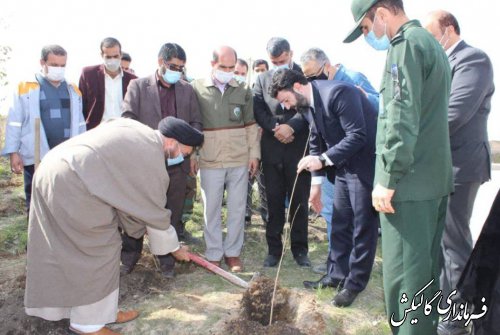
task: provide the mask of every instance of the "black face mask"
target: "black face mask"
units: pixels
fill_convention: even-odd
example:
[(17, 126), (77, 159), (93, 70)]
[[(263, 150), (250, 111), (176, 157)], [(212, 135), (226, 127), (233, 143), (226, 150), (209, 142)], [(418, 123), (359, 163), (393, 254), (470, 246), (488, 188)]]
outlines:
[(324, 72), (320, 72), (322, 73), (316, 76), (312, 76), (307, 78), (308, 81), (310, 82), (316, 80), (327, 80), (328, 78), (328, 77)]

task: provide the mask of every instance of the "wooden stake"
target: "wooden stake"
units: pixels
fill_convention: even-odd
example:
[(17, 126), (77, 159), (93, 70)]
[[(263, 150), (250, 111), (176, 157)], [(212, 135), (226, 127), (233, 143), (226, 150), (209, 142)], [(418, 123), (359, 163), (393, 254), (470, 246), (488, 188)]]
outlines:
[(38, 167), (40, 162), (40, 118), (35, 118), (35, 136), (34, 140), (35, 140), (34, 146), (35, 146), (34, 154), (35, 166), (35, 171)]

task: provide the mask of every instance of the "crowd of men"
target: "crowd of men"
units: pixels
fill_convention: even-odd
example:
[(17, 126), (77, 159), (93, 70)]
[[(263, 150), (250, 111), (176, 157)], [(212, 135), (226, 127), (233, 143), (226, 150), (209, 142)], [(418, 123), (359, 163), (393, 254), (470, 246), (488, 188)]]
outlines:
[[(389, 320), (404, 320), (409, 309), (401, 297), (422, 294), (432, 296), (439, 290), (459, 304), (463, 298), (453, 294), (473, 248), (469, 224), (474, 200), (480, 185), (491, 178), (487, 122), (494, 87), (492, 65), (486, 53), (463, 42), (456, 17), (444, 10), (430, 13), (424, 29), (418, 21), (407, 18), (401, 0), (352, 0), (355, 27), (343, 42), (350, 43), (362, 35), (375, 50), (388, 50), (381, 88), (377, 91), (363, 74), (332, 62), (320, 48), (308, 49), (295, 64), (290, 43), (282, 37), (271, 37), (266, 47), (272, 70), (266, 60), (258, 60), (249, 66), (230, 45), (214, 48), (210, 76), (188, 82), (185, 73), (187, 54), (178, 43), (165, 43), (159, 50), (155, 72), (139, 79), (130, 68), (131, 59), (115, 38), (106, 38), (99, 44), (103, 63), (83, 68), (78, 86), (67, 83), (64, 76), (67, 54), (60, 45), (43, 47), (40, 62), (42, 68), (33, 81), (21, 82), (8, 117), (3, 155), (9, 155), (13, 173), (24, 173), (26, 204), (29, 215), (28, 267), (25, 303), (26, 313), (50, 320), (70, 319), (70, 331), (79, 334), (116, 334), (104, 324), (129, 321), (139, 316), (136, 311), (118, 312), (118, 278), (132, 272), (141, 255), (146, 231), (164, 277), (175, 278), (175, 261), (189, 261), (189, 254), (179, 241), (197, 241), (185, 228), (183, 212), (199, 176), (203, 206), (205, 257), (210, 263), (241, 273), (245, 223), (250, 220), (253, 183), (258, 180), (260, 204), (268, 250), (262, 266), (276, 267), (284, 251), (283, 238), (285, 224), (290, 224), (290, 249), (298, 266), (310, 267), (308, 239), (309, 205), (327, 221), (329, 252), (316, 271), (324, 275), (317, 281), (304, 281), (305, 289), (338, 288), (331, 304), (341, 307), (350, 306), (370, 280), (381, 225), (385, 304)], [(470, 334), (465, 322), (440, 321), (437, 307), (430, 310), (413, 310), (417, 323), (390, 324), (393, 334)], [(224, 235), (221, 210), (225, 193), (227, 210)], [(35, 137), (35, 119), (41, 119), (39, 142)], [(36, 152), (42, 160), (34, 175)], [(247, 81), (250, 69), (255, 77), (251, 85)]]

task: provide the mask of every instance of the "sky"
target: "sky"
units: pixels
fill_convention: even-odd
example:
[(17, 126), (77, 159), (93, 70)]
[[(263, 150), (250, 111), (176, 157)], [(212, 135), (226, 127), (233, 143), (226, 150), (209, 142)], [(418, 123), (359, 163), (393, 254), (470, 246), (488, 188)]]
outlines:
[[(235, 48), (240, 58), (248, 59), (267, 58), (265, 50), (268, 39), (274, 36), (284, 37), (290, 42), (296, 62), (304, 51), (311, 47), (319, 47), (325, 51), (333, 63), (341, 63), (350, 69), (362, 72), (368, 77), (374, 87), (378, 89), (385, 58), (385, 52), (375, 51), (361, 38), (350, 44), (342, 44), (343, 40), (354, 24), (350, 8), (351, 0), (310, 0), (306, 1), (262, 0), (243, 1), (237, 0), (200, 1), (190, 0), (173, 1), (91, 0), (82, 1), (66, 0), (39, 1), (35, 0), (2, 0), (0, 16), (0, 44), (12, 47), (11, 58), (6, 65), (8, 79), (11, 85), (7, 87), (0, 87), (0, 96), (11, 96), (14, 84), (22, 80), (33, 80), (33, 74), (40, 70), (39, 60), (41, 48), (48, 44), (59, 44), (68, 51), (66, 79), (77, 84), (82, 67), (102, 63), (99, 46), (102, 39), (109, 36), (117, 38), (122, 43), (122, 50), (130, 53), (133, 60), (131, 66), (139, 77), (151, 75), (157, 67), (157, 55), (162, 44), (175, 41), (186, 50), (188, 75), (194, 79), (209, 75), (212, 50), (220, 45), (229, 45)], [(470, 44), (483, 50), (490, 56), (495, 71), (500, 71), (500, 47), (497, 42), (499, 29), (496, 22), (500, 8), (500, 2), (489, 0), (404, 0), (405, 10), (408, 18), (424, 20), (429, 11), (439, 9), (449, 10), (456, 16), (461, 27), (462, 38)], [(500, 100), (498, 92), (493, 99), (488, 129), (491, 140), (500, 140)], [(6, 113), (9, 104), (7, 99), (0, 103), (0, 113)], [(496, 87), (500, 87), (497, 74), (495, 81)]]

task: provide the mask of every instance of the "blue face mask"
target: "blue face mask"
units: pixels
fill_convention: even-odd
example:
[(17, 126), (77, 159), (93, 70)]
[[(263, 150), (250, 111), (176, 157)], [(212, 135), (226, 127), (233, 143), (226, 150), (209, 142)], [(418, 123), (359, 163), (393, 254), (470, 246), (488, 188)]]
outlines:
[(385, 24), (384, 33), (383, 37), (377, 38), (373, 30), (374, 28), (375, 23), (376, 19), (376, 16), (375, 16), (371, 30), (365, 37), (366, 42), (376, 50), (381, 51), (383, 50), (387, 50), (390, 46), (390, 41), (386, 33), (386, 26)]
[(290, 65), (288, 64), (283, 64), (279, 65), (274, 65), (274, 69), (276, 70), (283, 69), (290, 69)]
[(171, 166), (180, 164), (184, 161), (184, 157), (181, 152), (177, 157), (171, 159), (169, 158), (168, 157), (167, 162), (168, 166)]
[(165, 73), (162, 76), (165, 82), (169, 83), (170, 84), (174, 84), (180, 80), (182, 74), (181, 72), (173, 71), (169, 69), (166, 69)]
[[(167, 165), (170, 166), (181, 164), (184, 160), (184, 157), (181, 151), (179, 150), (179, 155), (173, 158), (168, 158), (167, 161)], [(179, 148), (179, 146), (177, 147)]]

